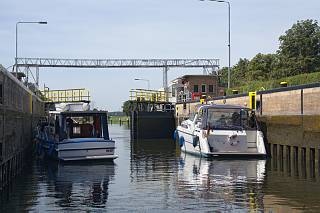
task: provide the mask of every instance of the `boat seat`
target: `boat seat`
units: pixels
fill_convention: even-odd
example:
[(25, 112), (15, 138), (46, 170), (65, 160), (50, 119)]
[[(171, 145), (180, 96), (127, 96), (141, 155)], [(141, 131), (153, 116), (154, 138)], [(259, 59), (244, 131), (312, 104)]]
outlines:
[(80, 137), (85, 138), (89, 138), (93, 136), (93, 126), (90, 124), (81, 124), (80, 127), (80, 132), (81, 130)]

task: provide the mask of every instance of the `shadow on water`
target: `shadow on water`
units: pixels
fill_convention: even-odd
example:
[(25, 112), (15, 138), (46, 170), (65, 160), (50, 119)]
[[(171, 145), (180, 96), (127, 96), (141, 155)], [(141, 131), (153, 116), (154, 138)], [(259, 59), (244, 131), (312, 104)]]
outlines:
[[(0, 212), (21, 212), (25, 211), (25, 209), (31, 208), (33, 205), (33, 201), (32, 203), (33, 198), (37, 193), (37, 188), (26, 183), (32, 183), (33, 181), (33, 177), (34, 173), (33, 170), (32, 163), (28, 163), (24, 168), (19, 176), (15, 179), (6, 187), (1, 191), (0, 192)], [(27, 194), (32, 195), (30, 196), (26, 196)]]

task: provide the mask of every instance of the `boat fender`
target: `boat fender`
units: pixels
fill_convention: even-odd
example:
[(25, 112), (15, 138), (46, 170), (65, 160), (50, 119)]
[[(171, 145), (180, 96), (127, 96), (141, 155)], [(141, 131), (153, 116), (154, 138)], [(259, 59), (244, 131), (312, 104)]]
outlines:
[(173, 134), (173, 140), (176, 141), (179, 136), (178, 135), (178, 131), (176, 129)]
[(184, 144), (185, 142), (185, 141), (182, 135), (181, 137), (180, 135), (179, 140), (179, 144), (181, 148)]
[(199, 141), (199, 137), (197, 136), (193, 136), (193, 146), (196, 147), (197, 146)]

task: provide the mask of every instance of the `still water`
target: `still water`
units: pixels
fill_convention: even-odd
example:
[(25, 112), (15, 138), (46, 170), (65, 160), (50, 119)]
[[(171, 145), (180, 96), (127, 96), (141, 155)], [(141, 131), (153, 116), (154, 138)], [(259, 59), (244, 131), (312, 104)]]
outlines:
[(144, 141), (130, 142), (130, 131), (122, 126), (114, 125), (110, 127), (111, 137), (116, 140), (118, 158), (114, 163), (108, 162), (93, 162), (65, 164), (49, 161), (35, 160), (11, 186), (0, 194), (0, 212), (45, 212), (49, 211), (72, 212), (178, 212), (182, 210), (187, 212), (291, 212), (320, 211), (320, 190), (319, 175), (309, 176), (302, 176), (285, 168), (286, 162), (277, 162), (273, 160), (207, 160), (180, 153), (172, 141)]

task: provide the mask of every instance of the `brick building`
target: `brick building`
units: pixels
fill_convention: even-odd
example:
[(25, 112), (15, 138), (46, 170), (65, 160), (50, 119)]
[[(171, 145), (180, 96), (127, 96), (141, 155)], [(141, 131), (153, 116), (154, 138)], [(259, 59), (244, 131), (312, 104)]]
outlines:
[(208, 98), (210, 98), (224, 95), (224, 89), (218, 86), (219, 80), (217, 75), (185, 75), (171, 81), (169, 86), (171, 94), (170, 101), (173, 102), (177, 102), (195, 100), (199, 100), (201, 96), (205, 96)]

